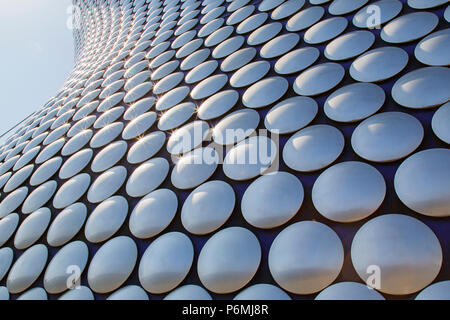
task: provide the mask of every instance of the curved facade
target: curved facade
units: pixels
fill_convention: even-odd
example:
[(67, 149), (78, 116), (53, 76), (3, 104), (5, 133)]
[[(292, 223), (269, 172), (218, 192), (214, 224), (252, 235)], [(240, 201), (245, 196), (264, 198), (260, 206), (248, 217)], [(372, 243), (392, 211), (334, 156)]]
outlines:
[(0, 299), (400, 299), (450, 299), (450, 69), (450, 9), (446, 0), (333, 0), (154, 0), (94, 1), (74, 0), (75, 67), (59, 92), (21, 124), (0, 149)]

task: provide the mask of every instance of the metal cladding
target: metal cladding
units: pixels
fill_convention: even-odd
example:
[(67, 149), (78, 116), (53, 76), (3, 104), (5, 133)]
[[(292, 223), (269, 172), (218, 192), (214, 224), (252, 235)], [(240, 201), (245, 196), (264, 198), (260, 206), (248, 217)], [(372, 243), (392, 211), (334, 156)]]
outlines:
[(450, 299), (450, 68), (449, 4), (447, 0), (333, 0), (73, 0), (73, 30), (76, 65), (59, 92), (7, 137), (0, 149), (0, 299), (400, 299)]

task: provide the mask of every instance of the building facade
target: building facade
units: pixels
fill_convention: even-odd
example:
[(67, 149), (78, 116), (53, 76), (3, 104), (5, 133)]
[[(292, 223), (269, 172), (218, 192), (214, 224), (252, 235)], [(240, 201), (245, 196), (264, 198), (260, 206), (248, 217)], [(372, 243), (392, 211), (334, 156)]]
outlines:
[(74, 0), (72, 24), (75, 49), (75, 67), (59, 92), (21, 124), (0, 148), (0, 299), (436, 299), (450, 299), (450, 36), (450, 10), (447, 0), (95, 0)]

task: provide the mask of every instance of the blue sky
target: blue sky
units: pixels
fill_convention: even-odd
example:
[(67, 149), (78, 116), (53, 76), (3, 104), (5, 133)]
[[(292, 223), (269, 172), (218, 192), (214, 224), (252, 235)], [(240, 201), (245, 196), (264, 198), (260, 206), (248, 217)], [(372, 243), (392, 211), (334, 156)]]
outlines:
[(0, 90), (2, 115), (0, 119), (0, 134), (5, 132), (18, 122), (43, 105), (51, 96), (55, 94), (65, 81), (73, 66), (73, 41), (72, 32), (67, 26), (67, 22), (70, 17), (67, 9), (71, 4), (72, 0), (17, 0), (9, 1), (1, 0), (0, 5), (0, 39), (1, 43), (0, 58)]

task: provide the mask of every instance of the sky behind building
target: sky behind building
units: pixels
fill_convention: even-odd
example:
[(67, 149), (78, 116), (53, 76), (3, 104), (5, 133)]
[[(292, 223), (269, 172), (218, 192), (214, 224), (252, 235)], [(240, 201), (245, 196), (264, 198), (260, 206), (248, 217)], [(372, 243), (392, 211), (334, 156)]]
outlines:
[(74, 64), (72, 30), (69, 29), (67, 22), (70, 18), (70, 12), (71, 0), (15, 0), (13, 1), (0, 1), (0, 38), (2, 50), (0, 50), (0, 67), (1, 71), (0, 86), (1, 106), (2, 114), (0, 118), (0, 135), (8, 130), (44, 104), (62, 85), (72, 69)]

